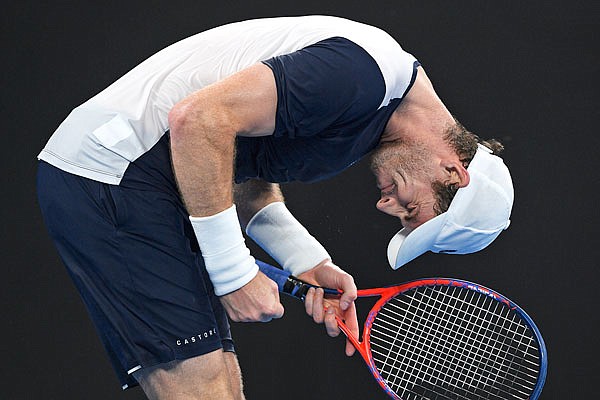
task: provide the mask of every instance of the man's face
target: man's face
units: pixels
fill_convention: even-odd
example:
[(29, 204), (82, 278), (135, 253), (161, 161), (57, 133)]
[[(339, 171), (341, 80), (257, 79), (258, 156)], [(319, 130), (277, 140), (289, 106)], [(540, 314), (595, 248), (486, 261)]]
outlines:
[(434, 209), (435, 199), (432, 184), (436, 179), (437, 170), (431, 153), (424, 147), (416, 143), (385, 143), (375, 150), (372, 157), (371, 168), (376, 177), (377, 185), (381, 192), (381, 197), (375, 206), (381, 211), (389, 215), (399, 218), (404, 228), (412, 230), (436, 216)]

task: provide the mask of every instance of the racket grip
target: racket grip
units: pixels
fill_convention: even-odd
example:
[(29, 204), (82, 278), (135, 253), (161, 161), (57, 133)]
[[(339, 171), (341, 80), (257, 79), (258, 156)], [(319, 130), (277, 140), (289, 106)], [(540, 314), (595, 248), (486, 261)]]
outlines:
[(291, 275), (289, 272), (271, 265), (259, 260), (256, 260), (256, 264), (258, 265), (260, 271), (272, 280), (276, 282), (278, 286), (279, 291), (283, 293), (286, 282)]
[[(312, 285), (297, 278), (292, 276), (290, 272), (281, 269), (259, 260), (256, 260), (259, 270), (272, 280), (276, 282), (280, 292), (302, 300), (303, 302), (307, 293), (310, 288), (316, 288), (319, 286)], [(323, 288), (326, 294), (334, 296), (339, 296), (340, 292), (334, 289)]]

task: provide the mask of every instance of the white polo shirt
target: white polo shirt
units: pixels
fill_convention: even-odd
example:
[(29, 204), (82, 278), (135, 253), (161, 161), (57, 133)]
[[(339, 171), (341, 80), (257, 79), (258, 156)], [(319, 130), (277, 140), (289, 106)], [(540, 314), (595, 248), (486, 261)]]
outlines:
[(361, 47), (375, 60), (386, 85), (379, 107), (384, 107), (393, 99), (401, 98), (414, 78), (414, 57), (403, 50), (391, 36), (378, 28), (341, 18), (328, 16), (302, 16), (251, 20), (229, 24), (200, 33), (180, 41), (160, 51), (137, 66), (104, 90), (72, 111), (53, 134), (38, 158), (68, 172), (91, 179), (118, 185), (129, 164), (150, 149), (168, 129), (168, 113), (175, 104), (192, 93), (222, 79), (255, 63), (299, 50), (328, 38), (341, 37), (349, 40)]

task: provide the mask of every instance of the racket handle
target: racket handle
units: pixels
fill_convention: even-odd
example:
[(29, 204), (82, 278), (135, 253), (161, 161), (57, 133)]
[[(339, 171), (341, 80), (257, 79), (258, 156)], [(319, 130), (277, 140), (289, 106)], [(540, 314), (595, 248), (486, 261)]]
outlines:
[(272, 280), (276, 282), (278, 286), (280, 292), (283, 292), (286, 283), (288, 279), (291, 275), (289, 272), (266, 263), (257, 259), (256, 263), (258, 266), (260, 271)]
[[(310, 288), (317, 288), (319, 287), (303, 281), (293, 276), (289, 272), (271, 265), (259, 260), (255, 261), (262, 273), (277, 283), (279, 291), (290, 296), (295, 297), (304, 301), (307, 293)], [(336, 296), (340, 295), (339, 291), (335, 290), (336, 289), (323, 288), (326, 294)]]

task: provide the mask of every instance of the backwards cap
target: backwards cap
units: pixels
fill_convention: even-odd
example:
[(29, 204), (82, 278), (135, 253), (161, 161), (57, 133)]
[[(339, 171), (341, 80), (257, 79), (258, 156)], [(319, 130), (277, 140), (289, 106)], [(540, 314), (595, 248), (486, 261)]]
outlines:
[(489, 245), (503, 230), (507, 229), (510, 223), (510, 216), (514, 198), (514, 192), (510, 173), (500, 157), (494, 156), (491, 150), (478, 143), (478, 149), (467, 170), (471, 179), (468, 185), (458, 190), (447, 211), (428, 221), (411, 231), (403, 228), (392, 238), (388, 246), (388, 259), (392, 268), (396, 269), (428, 251), (437, 253), (464, 254), (480, 251)]

